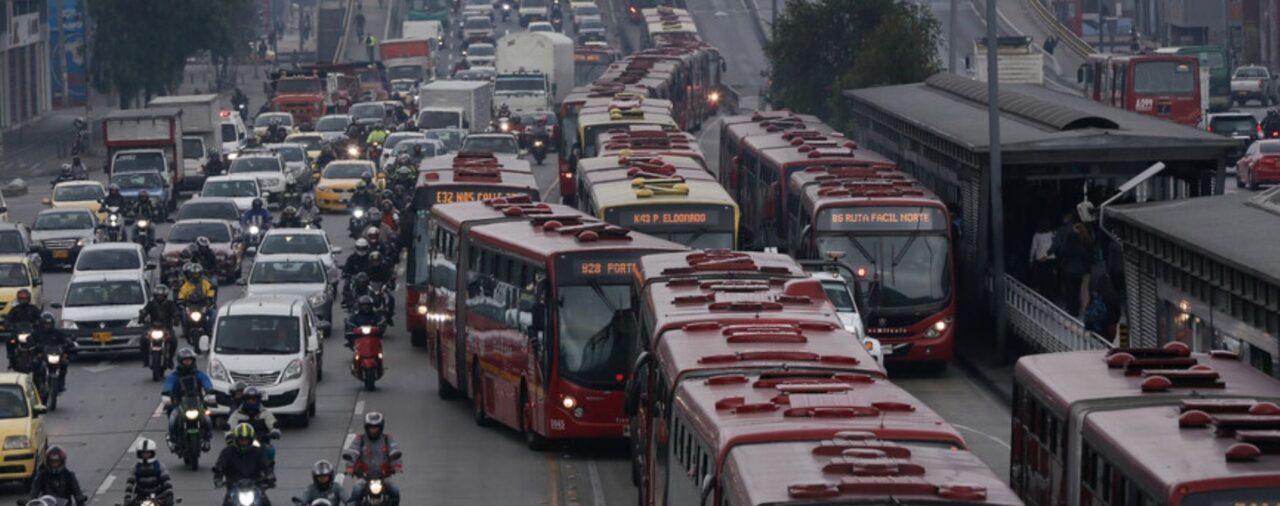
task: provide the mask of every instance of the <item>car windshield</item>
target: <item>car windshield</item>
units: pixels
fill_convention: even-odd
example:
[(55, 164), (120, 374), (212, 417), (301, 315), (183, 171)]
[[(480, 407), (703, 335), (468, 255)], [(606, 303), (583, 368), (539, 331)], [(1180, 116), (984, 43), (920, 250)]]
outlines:
[(427, 157), (432, 157), (437, 156), (437, 145), (431, 142), (417, 141), (413, 141), (398, 144), (393, 152), (395, 156), (412, 152), (416, 147), (421, 146), (422, 156)]
[(72, 201), (96, 201), (102, 199), (105, 195), (102, 186), (95, 184), (87, 185), (69, 185), (56, 187), (54, 190), (53, 200), (61, 202)]
[(463, 133), (458, 130), (434, 130), (425, 132), (426, 138), (440, 140), (444, 145), (447, 151), (457, 150), (461, 145), (463, 137)]
[(193, 242), (200, 237), (206, 237), (213, 243), (226, 243), (231, 241), (230, 233), (226, 225), (222, 223), (178, 223), (171, 227), (168, 242), (183, 243)]
[(207, 181), (201, 195), (207, 197), (259, 197), (260, 194), (255, 180), (232, 180), (230, 181)]
[(843, 282), (837, 280), (835, 281), (823, 281), (822, 284), (827, 298), (835, 307), (838, 312), (851, 312), (856, 311), (852, 297), (849, 291)]
[(1263, 154), (1275, 154), (1280, 153), (1280, 141), (1269, 141), (1260, 143), (1260, 152)]
[(281, 168), (278, 160), (272, 157), (241, 157), (232, 161), (229, 169), (229, 173), (270, 172), (281, 173)]
[(303, 148), (296, 146), (275, 146), (270, 149), (282, 156), (286, 162), (301, 162), (305, 161), (306, 154)]
[(92, 229), (94, 225), (91, 214), (87, 212), (54, 212), (52, 213), (40, 213), (37, 217), (33, 225), (33, 230), (62, 230), (85, 229)]
[(1192, 66), (1188, 64), (1170, 61), (1157, 61), (1153, 62), (1144, 62), (1136, 64), (1134, 70), (1134, 93), (1140, 95), (1182, 95), (1194, 93), (1198, 76), (1192, 72)]
[(1267, 72), (1260, 68), (1242, 68), (1237, 70), (1235, 77), (1238, 78), (1267, 78)]
[(354, 119), (362, 119), (369, 118), (380, 119), (385, 116), (385, 108), (380, 104), (363, 103), (351, 106), (348, 112)]
[(417, 124), (420, 129), (428, 129), (446, 127), (457, 127), (460, 122), (460, 114), (455, 111), (422, 111), (417, 118)]
[(324, 170), (322, 177), (326, 179), (356, 179), (360, 178), (366, 173), (372, 174), (372, 168), (364, 164), (340, 163), (330, 163)]
[(202, 138), (183, 138), (183, 158), (186, 160), (193, 160), (200, 159), (206, 152)]
[(319, 234), (297, 234), (273, 233), (266, 236), (259, 248), (259, 254), (309, 254), (318, 255), (329, 254), (330, 250), (324, 237)]
[[(416, 80), (421, 79), (423, 71), (421, 66), (413, 65), (403, 65), (387, 68), (388, 80), (397, 80), (401, 79)], [(392, 87), (397, 91), (407, 91), (412, 88), (413, 83), (393, 82)]]
[(269, 261), (267, 262), (255, 262), (250, 278), (250, 284), (325, 284), (324, 268), (320, 263), (315, 261)]
[(628, 340), (634, 333), (631, 305), (630, 286), (623, 284), (592, 284), (587, 286), (580, 285), (560, 286), (558, 290), (559, 348), (560, 372), (566, 379), (594, 388), (616, 388), (625, 378), (629, 366), (627, 356)]
[(217, 354), (246, 354), (250, 355), (295, 354), (301, 350), (301, 341), (298, 318), (291, 316), (245, 315), (241, 316), (223, 316), (218, 318), (214, 349)]
[(281, 94), (300, 94), (319, 93), (323, 90), (320, 79), (304, 79), (281, 79), (276, 81), (275, 86), (276, 93)]
[(267, 127), (273, 124), (277, 124), (283, 126), (292, 126), (292, 116), (288, 114), (263, 114), (256, 117), (253, 125), (256, 127)]
[(397, 134), (393, 134), (387, 137), (384, 144), (384, 148), (393, 149), (402, 142), (409, 139), (420, 139), (425, 137), (421, 134), (415, 133), (399, 133)]
[(513, 137), (501, 136), (487, 136), (483, 137), (467, 137), (464, 141), (464, 149), (468, 151), (490, 152), (494, 153), (513, 154), (518, 154), (518, 147)]
[(1255, 118), (1251, 116), (1220, 116), (1212, 119), (1210, 123), (1211, 132), (1230, 135), (1235, 134), (1254, 135), (1258, 126)]
[(17, 230), (0, 230), (0, 254), (27, 254), (28, 252), (23, 240), (22, 233)]
[(162, 171), (165, 169), (164, 162), (164, 155), (158, 152), (150, 152), (148, 153), (126, 153), (117, 155), (113, 160), (112, 165), (112, 173), (136, 171)]
[(29, 416), (29, 409), (27, 403), (27, 397), (21, 386), (14, 384), (5, 384), (0, 386), (0, 419), (7, 419), (24, 418)]
[(314, 151), (321, 150), (323, 141), (319, 136), (299, 136), (295, 137), (291, 136), (286, 138), (286, 142), (292, 143), (296, 143), (305, 145), (305, 149), (309, 151)]
[(128, 249), (113, 249), (101, 249), (84, 251), (80, 254), (75, 267), (75, 271), (106, 270), (136, 270), (142, 268), (141, 260), (135, 251)]
[(32, 285), (29, 273), (25, 265), (18, 263), (0, 263), (0, 287), (24, 287)]
[(589, 18), (583, 20), (580, 24), (579, 30), (603, 30), (604, 26), (601, 20), (594, 18)]
[(464, 25), (465, 29), (488, 29), (492, 26), (489, 19), (484, 17), (471, 17), (466, 19)]
[(539, 92), (545, 90), (545, 82), (539, 78), (506, 77), (497, 79), (494, 85), (494, 93), (520, 93)]
[(205, 203), (201, 203), (198, 201), (189, 201), (180, 207), (174, 220), (179, 222), (184, 220), (199, 219), (212, 219), (232, 221), (238, 221), (241, 216), (234, 204), (229, 202)]
[(593, 4), (584, 3), (584, 4), (576, 8), (575, 14), (579, 16), (596, 16), (600, 14), (600, 12), (597, 6)]
[(465, 5), (469, 6), (488, 7), (492, 5), (490, 0), (467, 0)]
[(343, 132), (351, 122), (351, 118), (346, 116), (326, 116), (317, 121), (315, 126), (315, 130), (321, 132)]
[(549, 24), (543, 24), (539, 23), (537, 24), (530, 24), (528, 31), (533, 32), (553, 32), (554, 30), (553, 26)]
[(951, 277), (946, 236), (929, 234), (904, 234), (882, 235), (860, 233), (856, 234), (820, 234), (817, 241), (820, 256), (825, 257), (832, 251), (848, 252), (840, 261), (856, 272), (860, 269), (870, 271), (869, 276), (873, 281), (869, 300), (878, 308), (885, 310), (903, 309), (939, 305), (950, 299)]
[(141, 305), (145, 303), (144, 288), (141, 281), (88, 281), (71, 283), (66, 296), (65, 307), (75, 307), (121, 305)]
[(113, 175), (110, 180), (111, 184), (117, 185), (123, 190), (137, 190), (158, 188), (163, 186), (163, 180), (158, 173), (150, 172), (152, 173), (139, 173), (117, 174)]
[(495, 52), (494, 46), (489, 44), (474, 44), (468, 47), (467, 52), (467, 56), (494, 56)]

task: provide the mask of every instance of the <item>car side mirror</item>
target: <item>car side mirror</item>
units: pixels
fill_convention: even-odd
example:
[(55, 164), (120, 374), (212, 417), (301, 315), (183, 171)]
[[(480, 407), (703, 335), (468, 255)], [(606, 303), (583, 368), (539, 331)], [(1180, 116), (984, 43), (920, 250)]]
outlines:
[(211, 347), (210, 338), (207, 334), (205, 335), (201, 335), (198, 341), (197, 346), (200, 353), (207, 353)]
[(7, 206), (0, 206), (0, 213), (3, 213), (8, 211), (8, 210)]
[(33, 286), (40, 286), (43, 284), (43, 280), (40, 278), (36, 278), (32, 280)]
[(246, 249), (245, 254), (248, 256), (252, 256), (256, 255), (257, 251), (257, 247), (255, 246), (251, 246)]
[(156, 269), (157, 265), (153, 263), (149, 263), (145, 265), (145, 270), (149, 270), (148, 271)]
[(356, 455), (354, 451), (350, 450), (344, 450), (340, 458), (345, 461), (354, 463), (356, 459)]
[(51, 307), (55, 309), (62, 309), (64, 305), (60, 302), (54, 302), (50, 304)]
[(247, 284), (247, 280), (243, 278), (236, 280), (236, 285), (241, 286), (246, 286)]
[(47, 414), (48, 410), (46, 406), (42, 404), (38, 404), (33, 407), (32, 411), (35, 416), (39, 416)]
[(344, 248), (340, 246), (334, 246), (332, 247), (331, 248), (331, 253), (335, 254), (335, 255), (339, 254), (343, 254)]
[(633, 365), (631, 372), (624, 389), (624, 413), (628, 416), (633, 416), (638, 412), (640, 397), (640, 370), (648, 366), (651, 361), (652, 355), (648, 352), (642, 352)]

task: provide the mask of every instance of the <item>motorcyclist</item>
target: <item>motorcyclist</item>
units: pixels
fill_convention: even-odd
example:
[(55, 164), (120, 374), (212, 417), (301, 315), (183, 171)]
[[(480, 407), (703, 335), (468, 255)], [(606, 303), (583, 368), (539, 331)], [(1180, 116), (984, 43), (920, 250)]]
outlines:
[(246, 228), (257, 225), (261, 233), (265, 233), (270, 226), (272, 221), (271, 213), (266, 208), (262, 198), (256, 198), (252, 200), (251, 209), (245, 211), (241, 218), (241, 222)]
[(317, 168), (322, 169), (335, 159), (337, 159), (340, 152), (342, 142), (339, 139), (322, 146), (321, 151), (317, 158), (315, 163)]
[(301, 498), (303, 505), (310, 505), (315, 501), (322, 499), (328, 500), (335, 505), (344, 504), (348, 501), (349, 497), (342, 485), (334, 482), (335, 468), (328, 460), (319, 460), (314, 465), (312, 471), (312, 483), (305, 489)]
[(296, 208), (292, 206), (288, 206), (283, 210), (278, 224), (278, 228), (302, 228), (306, 225), (299, 216)]
[(235, 87), (231, 101), (234, 107), (238, 108), (242, 104), (246, 106), (246, 109), (249, 102), (248, 98), (238, 86)]
[(345, 334), (347, 341), (346, 345), (349, 349), (354, 343), (354, 336), (350, 333), (353, 329), (363, 326), (380, 326), (384, 323), (382, 317), (375, 311), (373, 298), (369, 295), (363, 294), (357, 297), (357, 308), (356, 312), (350, 315), (347, 320), (347, 328)]
[[(371, 226), (365, 230), (363, 236), (369, 244), (371, 251), (378, 251), (382, 253), (384, 258), (395, 264), (398, 260), (398, 253), (390, 240), (383, 240), (384, 234), (382, 230), (382, 226)], [(370, 214), (371, 219), (376, 218), (381, 221), (380, 211), (375, 210)]]
[(33, 330), (40, 322), (42, 312), (39, 307), (31, 303), (31, 293), (29, 289), (23, 288), (16, 293), (16, 301), (4, 319), (5, 327), (13, 333), (12, 337), (6, 341), (6, 351), (10, 370), (13, 370), (15, 365), (14, 361), (18, 343), (18, 333), (16, 327), (29, 325)]
[[(185, 347), (177, 352), (177, 367), (166, 379), (162, 389), (162, 395), (165, 399), (165, 410), (168, 417), (168, 433), (165, 438), (171, 451), (176, 451), (179, 412), (178, 407), (182, 400), (188, 398), (203, 399), (213, 391), (213, 386), (208, 375), (197, 369), (197, 353), (189, 347)], [(209, 451), (212, 433), (212, 424), (208, 415), (201, 412), (202, 434), (202, 450)]]
[(1271, 138), (1274, 132), (1280, 131), (1280, 112), (1275, 109), (1269, 109), (1261, 124), (1264, 134), (1267, 138)]
[(374, 251), (369, 254), (369, 264), (368, 277), (370, 282), (382, 284), (385, 288), (376, 295), (384, 299), (381, 304), (387, 309), (386, 317), (388, 326), (394, 325), (395, 306), (394, 289), (395, 264), (387, 259), (380, 252)]
[(382, 233), (389, 236), (393, 236), (399, 232), (399, 212), (393, 200), (395, 194), (388, 190), (389, 195), (384, 195), (384, 199), (379, 203), (379, 209), (382, 215), (381, 226)]
[(230, 399), (229, 412), (234, 412), (238, 410), (242, 402), (244, 393), (248, 389), (248, 385), (242, 381), (236, 381), (232, 386), (229, 393)]
[(403, 104), (397, 104), (394, 108), (394, 116), (395, 124), (404, 124), (410, 120), (409, 116), (407, 113)]
[[(110, 207), (116, 207), (123, 216), (129, 212), (129, 200), (121, 194), (119, 185), (115, 184), (111, 184), (108, 188), (108, 194), (101, 200), (99, 212), (108, 212)], [(122, 229), (121, 233), (122, 237), (121, 240), (127, 240), (127, 236), (126, 231)]]
[(136, 203), (134, 203), (132, 210), (133, 216), (137, 219), (150, 220), (154, 220), (158, 213), (155, 203), (150, 198), (149, 192), (143, 190), (139, 192)]
[(145, 500), (153, 497), (165, 504), (173, 504), (173, 493), (171, 480), (164, 466), (157, 460), (157, 445), (153, 440), (142, 437), (134, 447), (137, 459), (132, 474), (126, 482), (124, 505), (129, 506), (138, 506)]
[(59, 175), (51, 182), (51, 186), (55, 186), (59, 183), (67, 181), (74, 181), (83, 178), (79, 178), (75, 176), (71, 163), (63, 163), (60, 168)]
[(206, 163), (204, 169), (204, 174), (209, 177), (220, 176), (225, 172), (225, 169), (222, 158), (217, 148), (209, 148), (207, 154), (208, 161)]
[[(62, 331), (56, 328), (56, 319), (52, 313), (46, 312), (41, 314), (39, 323), (33, 331), (31, 338), (38, 347), (43, 348), (47, 346), (59, 346), (66, 355), (72, 354), (75, 349), (74, 340)], [(66, 386), (69, 360), (63, 360), (58, 363), (58, 372), (64, 380), (60, 382), (59, 392), (65, 391)]]
[(67, 468), (67, 453), (62, 447), (54, 445), (48, 448), (45, 452), (43, 462), (36, 470), (31, 482), (30, 499), (34, 500), (46, 495), (65, 501), (75, 500), (77, 504), (87, 504), (88, 498), (83, 492), (75, 474)]
[[(276, 417), (263, 406), (263, 394), (255, 387), (250, 386), (245, 389), (239, 407), (228, 416), (228, 425), (236, 427), (242, 424), (248, 424), (252, 426), (262, 447), (266, 450), (267, 459), (274, 464), (275, 449), (270, 445), (270, 439), (279, 437), (279, 431)], [(230, 443), (231, 434), (228, 434), (228, 443)]]
[(83, 163), (80, 156), (73, 156), (73, 159), (71, 163), (72, 175), (77, 179), (83, 180), (88, 178), (88, 172), (87, 168)]
[[(184, 306), (199, 301), (210, 308), (216, 300), (216, 291), (212, 283), (204, 277), (202, 267), (194, 262), (184, 267), (184, 280), (182, 285), (179, 289), (177, 299)], [(208, 318), (203, 318), (202, 323), (207, 333), (210, 327)]]
[(310, 224), (314, 224), (318, 226), (321, 219), (322, 211), (316, 205), (312, 194), (308, 193), (302, 196), (300, 206), (298, 210), (299, 219), (303, 222), (304, 225)]
[(393, 187), (393, 205), (402, 212), (407, 209), (412, 202), (412, 195), (406, 190), (406, 186), (398, 184)]
[(346, 280), (347, 284), (343, 291), (343, 298), (342, 305), (347, 308), (353, 299), (353, 283), (356, 277), (367, 272), (369, 268), (369, 254), (371, 250), (370, 244), (363, 237), (355, 241), (354, 252), (346, 258), (342, 270), (343, 278)]
[[(346, 473), (355, 476), (366, 476), (373, 474), (385, 478), (402, 471), (400, 459), (393, 458), (392, 453), (397, 451), (397, 446), (390, 434), (384, 433), (385, 417), (379, 412), (370, 412), (365, 416), (363, 433), (357, 434), (348, 450), (355, 454), (355, 459), (347, 468)], [(384, 486), (391, 505), (397, 505), (400, 497), (398, 487), (388, 481), (383, 481)], [(363, 498), (365, 485), (362, 481), (354, 486), (351, 496), (351, 502), (357, 503)]]
[[(249, 480), (263, 488), (274, 486), (275, 479), (271, 464), (267, 459), (264, 450), (254, 445), (256, 434), (251, 424), (238, 424), (232, 431), (232, 442), (221, 451), (213, 468), (215, 487), (227, 487), (229, 501), (232, 486), (241, 480)], [(264, 493), (264, 504), (269, 504)]]
[(288, 133), (284, 126), (277, 120), (272, 122), (267, 128), (265, 137), (265, 141), (269, 143), (277, 143), (284, 142), (284, 139), (287, 137)]
[(370, 182), (363, 179), (357, 183), (356, 188), (350, 200), (349, 206), (353, 209), (359, 208), (368, 210), (373, 206), (375, 198), (374, 190)]
[(193, 260), (201, 266), (203, 270), (212, 276), (218, 269), (218, 261), (216, 253), (211, 249), (211, 240), (206, 236), (199, 236), (193, 244), (192, 255)]
[[(152, 291), (152, 298), (139, 312), (139, 322), (161, 326), (169, 332), (169, 337), (171, 341), (175, 339), (172, 329), (180, 325), (182, 316), (177, 304), (169, 298), (170, 288), (160, 283)], [(143, 367), (149, 367), (150, 354), (148, 352), (148, 343), (146, 339), (142, 339), (139, 343), (140, 350), (143, 357)], [(175, 344), (170, 341), (170, 345)]]

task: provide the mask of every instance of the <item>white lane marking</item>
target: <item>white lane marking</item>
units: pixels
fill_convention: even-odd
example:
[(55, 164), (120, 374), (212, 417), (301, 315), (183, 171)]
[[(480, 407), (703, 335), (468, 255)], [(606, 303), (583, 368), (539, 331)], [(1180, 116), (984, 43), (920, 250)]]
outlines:
[(152, 418), (156, 418), (161, 417), (164, 413), (165, 406), (162, 400), (157, 406), (152, 415)]
[(354, 410), (354, 414), (357, 416), (364, 414), (365, 404), (365, 400), (359, 400), (355, 405)]
[(115, 474), (109, 474), (95, 492), (94, 496), (102, 495), (107, 492), (116, 479)]
[(1011, 449), (1010, 445), (998, 437), (970, 427), (952, 423), (953, 426), (961, 430), (982, 436), (994, 442), (1005, 449)]
[[(351, 444), (355, 438), (355, 433), (348, 433), (345, 438), (342, 446), (340, 451), (345, 451)], [(339, 486), (343, 485), (345, 480), (346, 474), (338, 474), (334, 480)]]
[(594, 506), (605, 506), (606, 502), (603, 490), (602, 485), (595, 458), (588, 459), (587, 467), (589, 479), (592, 489), (592, 495)]

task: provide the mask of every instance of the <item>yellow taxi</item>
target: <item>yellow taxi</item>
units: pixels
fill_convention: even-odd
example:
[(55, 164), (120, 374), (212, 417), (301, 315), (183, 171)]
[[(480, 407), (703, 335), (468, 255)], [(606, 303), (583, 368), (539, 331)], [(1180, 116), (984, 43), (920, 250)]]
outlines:
[(106, 197), (106, 191), (102, 183), (95, 181), (65, 181), (54, 186), (51, 198), (47, 197), (40, 200), (44, 205), (56, 208), (78, 208), (87, 209), (97, 214), (100, 221), (105, 221), (107, 216), (99, 202)]
[(3, 457), (3, 464), (0, 464), (0, 480), (31, 480), (39, 459), (47, 445), (47, 436), (42, 417), (47, 411), (35, 389), (30, 374), (5, 372), (0, 374), (0, 436), (3, 436), (3, 449), (0, 453)]
[(37, 306), (42, 306), (42, 280), (38, 269), (27, 256), (5, 255), (0, 257), (0, 317), (7, 316), (17, 298), (17, 292), (25, 288), (31, 292), (31, 303)]
[[(325, 167), (315, 188), (315, 201), (317, 206), (324, 210), (346, 210), (357, 185), (361, 180), (364, 174), (376, 175), (378, 171), (372, 161), (364, 160), (335, 160)], [(375, 185), (380, 181), (375, 178)]]

